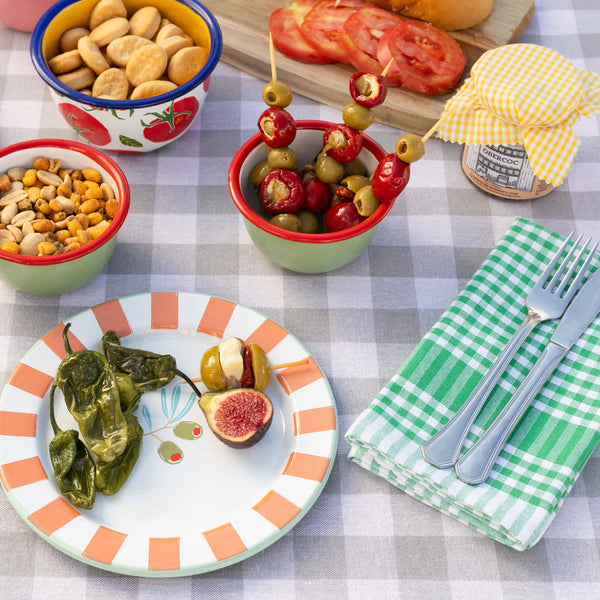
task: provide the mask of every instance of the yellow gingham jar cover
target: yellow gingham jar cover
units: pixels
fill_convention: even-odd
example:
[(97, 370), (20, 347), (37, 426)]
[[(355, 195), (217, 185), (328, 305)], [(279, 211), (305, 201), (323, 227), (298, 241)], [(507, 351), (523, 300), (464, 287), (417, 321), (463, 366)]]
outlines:
[(458, 91), (446, 104), (435, 134), (448, 141), (470, 144), (495, 145), (524, 145), (535, 175), (554, 186), (559, 186), (565, 178), (580, 142), (571, 128), (583, 116), (590, 116), (600, 110), (600, 76), (577, 68), (558, 52), (533, 44), (511, 44), (485, 52), (472, 67), (470, 77)]

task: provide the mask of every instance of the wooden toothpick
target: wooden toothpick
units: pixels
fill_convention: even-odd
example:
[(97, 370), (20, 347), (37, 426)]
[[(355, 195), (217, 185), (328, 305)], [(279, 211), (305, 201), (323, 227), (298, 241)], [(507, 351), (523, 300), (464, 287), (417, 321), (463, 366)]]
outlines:
[(394, 59), (393, 57), (392, 57), (387, 64), (383, 70), (381, 74), (382, 77), (385, 77), (389, 71), (393, 63)]
[(271, 69), (271, 77), (272, 81), (277, 81), (277, 76), (276, 72), (275, 59), (274, 45), (271, 33), (269, 33), (269, 50)]

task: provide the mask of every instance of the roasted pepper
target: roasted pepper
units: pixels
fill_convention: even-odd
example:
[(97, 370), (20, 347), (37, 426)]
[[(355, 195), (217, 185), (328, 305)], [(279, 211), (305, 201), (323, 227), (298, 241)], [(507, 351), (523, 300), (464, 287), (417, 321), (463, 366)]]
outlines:
[(110, 366), (115, 373), (122, 373), (130, 377), (137, 391), (140, 395), (146, 392), (158, 389), (166, 385), (177, 375), (183, 378), (192, 388), (197, 395), (201, 397), (201, 393), (189, 377), (177, 368), (175, 358), (169, 354), (161, 355), (149, 351), (122, 346), (118, 334), (112, 330), (105, 333), (101, 342), (102, 350)]
[(57, 383), (53, 383), (50, 392), (50, 420), (54, 435), (49, 445), (49, 454), (54, 473), (55, 479), (61, 493), (68, 497), (75, 506), (86, 509), (90, 509), (94, 507), (96, 490), (95, 479), (95, 468), (91, 453), (80, 439), (77, 431), (72, 429), (64, 431), (59, 428), (56, 421), (54, 411), (54, 395)]
[(96, 485), (98, 490), (107, 495), (113, 495), (122, 487), (132, 471), (139, 457), (141, 451), (143, 439), (143, 430), (135, 416), (131, 414), (131, 409), (125, 412), (127, 423), (127, 444), (125, 450), (117, 457), (113, 461), (107, 462), (98, 459), (96, 466)]
[(116, 379), (106, 359), (101, 353), (86, 349), (73, 352), (68, 337), (69, 322), (63, 330), (63, 340), (67, 354), (57, 369), (56, 383), (64, 395), (67, 408), (77, 422), (83, 440), (94, 454), (102, 460), (110, 462), (124, 451), (127, 443), (127, 422), (121, 409), (119, 390)]

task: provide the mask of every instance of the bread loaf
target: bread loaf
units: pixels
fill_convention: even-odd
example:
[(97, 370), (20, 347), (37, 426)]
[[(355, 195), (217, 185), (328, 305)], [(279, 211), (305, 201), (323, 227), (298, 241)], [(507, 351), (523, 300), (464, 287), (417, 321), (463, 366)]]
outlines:
[(486, 19), (493, 7), (493, 0), (365, 0), (370, 3), (401, 15), (429, 22), (446, 31), (450, 31), (472, 27)]

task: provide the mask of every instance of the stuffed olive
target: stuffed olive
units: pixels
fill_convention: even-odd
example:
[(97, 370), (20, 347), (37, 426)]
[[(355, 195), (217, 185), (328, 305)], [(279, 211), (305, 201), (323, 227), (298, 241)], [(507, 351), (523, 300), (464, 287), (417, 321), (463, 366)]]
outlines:
[(219, 392), (240, 387), (251, 388), (262, 391), (267, 388), (270, 378), (270, 372), (268, 360), (265, 353), (261, 347), (254, 343), (247, 344), (238, 337), (230, 337), (219, 344), (208, 349), (203, 355), (200, 366), (201, 378), (208, 390), (212, 392)]

